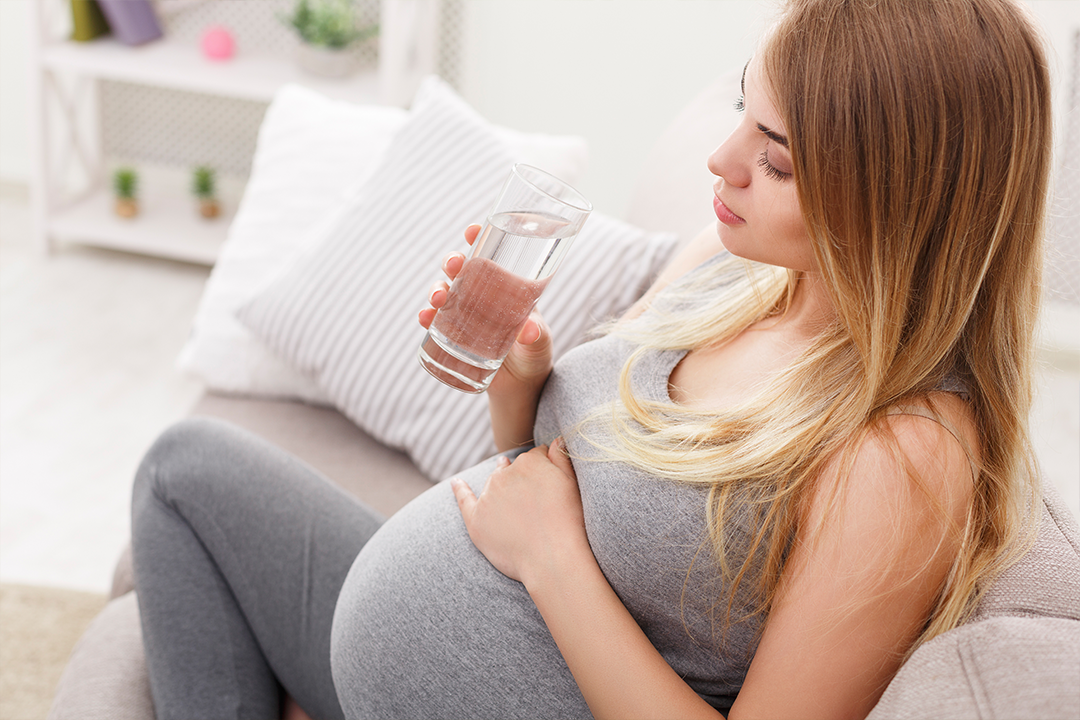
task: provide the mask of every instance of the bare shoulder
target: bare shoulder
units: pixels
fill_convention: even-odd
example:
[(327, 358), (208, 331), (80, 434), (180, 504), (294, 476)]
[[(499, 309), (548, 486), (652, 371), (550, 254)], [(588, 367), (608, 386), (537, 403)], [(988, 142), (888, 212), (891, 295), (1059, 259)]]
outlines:
[(979, 460), (980, 439), (971, 408), (960, 396), (949, 392), (934, 392), (913, 402), (894, 408), (886, 417), (884, 431), (874, 432), (867, 441), (867, 453), (871, 456), (891, 450), (894, 458), (891, 469), (894, 482), (903, 482), (907, 488), (929, 493), (928, 501), (938, 500), (957, 519), (964, 516), (973, 491)]
[(965, 403), (957, 397), (936, 393), (889, 415), (828, 461), (811, 493), (757, 651), (731, 716), (793, 717), (812, 707), (818, 715), (834, 717), (865, 717), (899, 667), (903, 655), (919, 635), (933, 609), (960, 548), (973, 486), (971, 464), (964, 444), (977, 448), (974, 424)]
[(811, 507), (811, 517), (823, 524), (825, 517), (848, 525), (847, 531), (864, 532), (892, 539), (892, 548), (877, 542), (868, 545), (888, 555), (895, 551), (925, 557), (939, 552), (941, 543), (949, 545), (959, 542), (958, 531), (963, 527), (974, 490), (979, 440), (972, 413), (966, 403), (953, 393), (938, 392), (896, 408), (858, 439), (848, 454), (835, 457), (826, 468)]

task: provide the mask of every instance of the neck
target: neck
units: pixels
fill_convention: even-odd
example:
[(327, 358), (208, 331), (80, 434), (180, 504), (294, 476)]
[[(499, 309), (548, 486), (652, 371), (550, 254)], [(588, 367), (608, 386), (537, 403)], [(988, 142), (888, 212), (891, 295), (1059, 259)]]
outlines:
[(836, 314), (822, 277), (817, 272), (800, 272), (791, 302), (784, 313), (760, 321), (754, 329), (777, 331), (787, 334), (794, 340), (809, 341), (816, 337), (834, 321)]

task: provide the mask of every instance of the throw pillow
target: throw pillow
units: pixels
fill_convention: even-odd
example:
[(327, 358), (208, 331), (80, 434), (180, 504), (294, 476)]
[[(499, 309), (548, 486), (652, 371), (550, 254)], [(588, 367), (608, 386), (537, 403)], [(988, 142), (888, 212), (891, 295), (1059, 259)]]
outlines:
[[(482, 221), (514, 160), (504, 141), (444, 83), (432, 77), (421, 86), (411, 116), (395, 136), (376, 171), (321, 241), (239, 310), (238, 317), (291, 365), (314, 378), (334, 403), (348, 417), (380, 441), (408, 452), (421, 471), (433, 479), (443, 478), (493, 453), (485, 395), (466, 395), (440, 384), (421, 368), (415, 356), (423, 334), (415, 319), (431, 284), (440, 277), (440, 260), (448, 250), (465, 245), (461, 235), (466, 224)], [(648, 233), (594, 212), (538, 305), (552, 329), (556, 356), (583, 340), (591, 326), (630, 306), (671, 255), (676, 239), (672, 234)]]
[[(329, 99), (316, 92), (297, 85), (287, 85), (277, 93), (261, 124), (250, 176), (241, 203), (202, 296), (188, 340), (178, 359), (179, 368), (218, 392), (267, 397), (296, 398), (319, 404), (330, 404), (327, 396), (313, 379), (284, 362), (235, 317), (235, 311), (312, 242), (324, 236), (373, 171), (394, 136), (410, 115), (401, 108), (359, 105)], [(587, 156), (586, 142), (578, 137), (523, 133), (498, 127), (494, 132), (507, 142), (515, 159), (544, 168), (572, 183), (582, 176)]]

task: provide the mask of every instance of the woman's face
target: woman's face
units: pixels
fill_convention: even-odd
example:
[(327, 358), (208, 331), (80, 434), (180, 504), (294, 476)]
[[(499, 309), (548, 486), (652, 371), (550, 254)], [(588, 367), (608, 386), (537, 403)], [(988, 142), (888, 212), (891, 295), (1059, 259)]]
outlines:
[(722, 244), (734, 255), (753, 261), (804, 271), (815, 271), (818, 267), (804, 226), (792, 171), (793, 167), (785, 129), (768, 95), (768, 89), (758, 70), (758, 64), (752, 60), (743, 73), (743, 96), (738, 104), (743, 115), (740, 125), (708, 159), (708, 168), (718, 179), (714, 186), (715, 195), (714, 206), (718, 218), (717, 231)]

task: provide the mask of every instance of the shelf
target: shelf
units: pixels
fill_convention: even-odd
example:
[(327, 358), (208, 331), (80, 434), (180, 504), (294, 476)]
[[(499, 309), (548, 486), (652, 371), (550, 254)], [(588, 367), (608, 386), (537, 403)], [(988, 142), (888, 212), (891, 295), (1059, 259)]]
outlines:
[(213, 265), (226, 238), (242, 188), (239, 181), (227, 178), (218, 180), (221, 186), (222, 212), (216, 219), (205, 219), (198, 215), (195, 200), (188, 194), (184, 174), (166, 169), (140, 168), (139, 215), (133, 218), (121, 218), (113, 212), (113, 195), (108, 189), (101, 189), (63, 209), (54, 211), (48, 222), (48, 232), (56, 241), (86, 244), (205, 265)]
[(302, 84), (332, 98), (363, 103), (379, 103), (379, 76), (374, 68), (364, 68), (349, 78), (338, 80), (318, 78), (303, 72), (290, 57), (239, 53), (228, 61), (212, 61), (203, 56), (199, 49), (167, 40), (154, 41), (142, 46), (132, 47), (107, 38), (86, 42), (59, 42), (46, 45), (42, 50), (42, 64), (53, 71), (65, 71), (112, 80), (264, 102), (269, 102), (284, 83)]
[[(32, 184), (34, 232), (46, 253), (57, 243), (80, 243), (203, 264), (215, 264), (242, 193), (229, 196), (225, 178), (219, 177), (224, 216), (209, 221), (199, 217), (189, 192), (190, 170), (157, 178), (149, 158), (181, 164), (176, 158), (199, 158), (189, 163), (219, 165), (209, 156), (240, 152), (235, 143), (217, 141), (208, 127), (219, 120), (200, 109), (219, 107), (216, 97), (269, 104), (284, 84), (298, 84), (335, 100), (368, 105), (407, 104), (423, 77), (435, 72), (438, 65), (441, 21), (438, 0), (367, 0), (370, 9), (379, 9), (378, 61), (369, 57), (352, 76), (342, 79), (320, 78), (301, 70), (291, 50), (300, 45), (298, 39), (271, 17), (277, 3), (255, 1), (235, 4), (228, 12), (216, 12), (231, 3), (206, 3), (202, 0), (173, 0), (169, 10), (199, 9), (207, 12), (187, 26), (190, 31), (217, 23), (219, 15), (241, 23), (256, 36), (261, 28), (274, 28), (278, 39), (259, 48), (243, 46), (235, 57), (220, 62), (204, 56), (197, 40), (176, 38), (166, 21), (163, 37), (141, 46), (128, 46), (109, 36), (82, 43), (65, 39), (69, 0), (34, 0), (35, 31), (31, 38), (34, 55), (31, 89), (31, 150), (34, 155)], [(124, 117), (133, 134), (154, 132), (152, 141), (141, 135), (127, 152), (108, 152), (104, 125), (115, 131), (117, 120), (110, 115), (122, 100), (95, 87), (95, 80), (128, 83), (137, 95), (146, 87), (178, 92), (146, 94), (153, 106), (140, 116), (141, 107)], [(140, 174), (140, 214), (131, 220), (115, 216), (111, 188), (103, 168), (110, 157), (136, 166)], [(74, 202), (67, 201), (83, 177), (99, 189)], [(192, 134), (172, 133), (159, 118), (171, 120), (174, 109)], [(358, 62), (375, 53), (359, 47), (350, 52)], [(176, 143), (164, 152), (157, 152), (157, 143)], [(226, 164), (240, 172), (244, 162), (231, 162)]]

